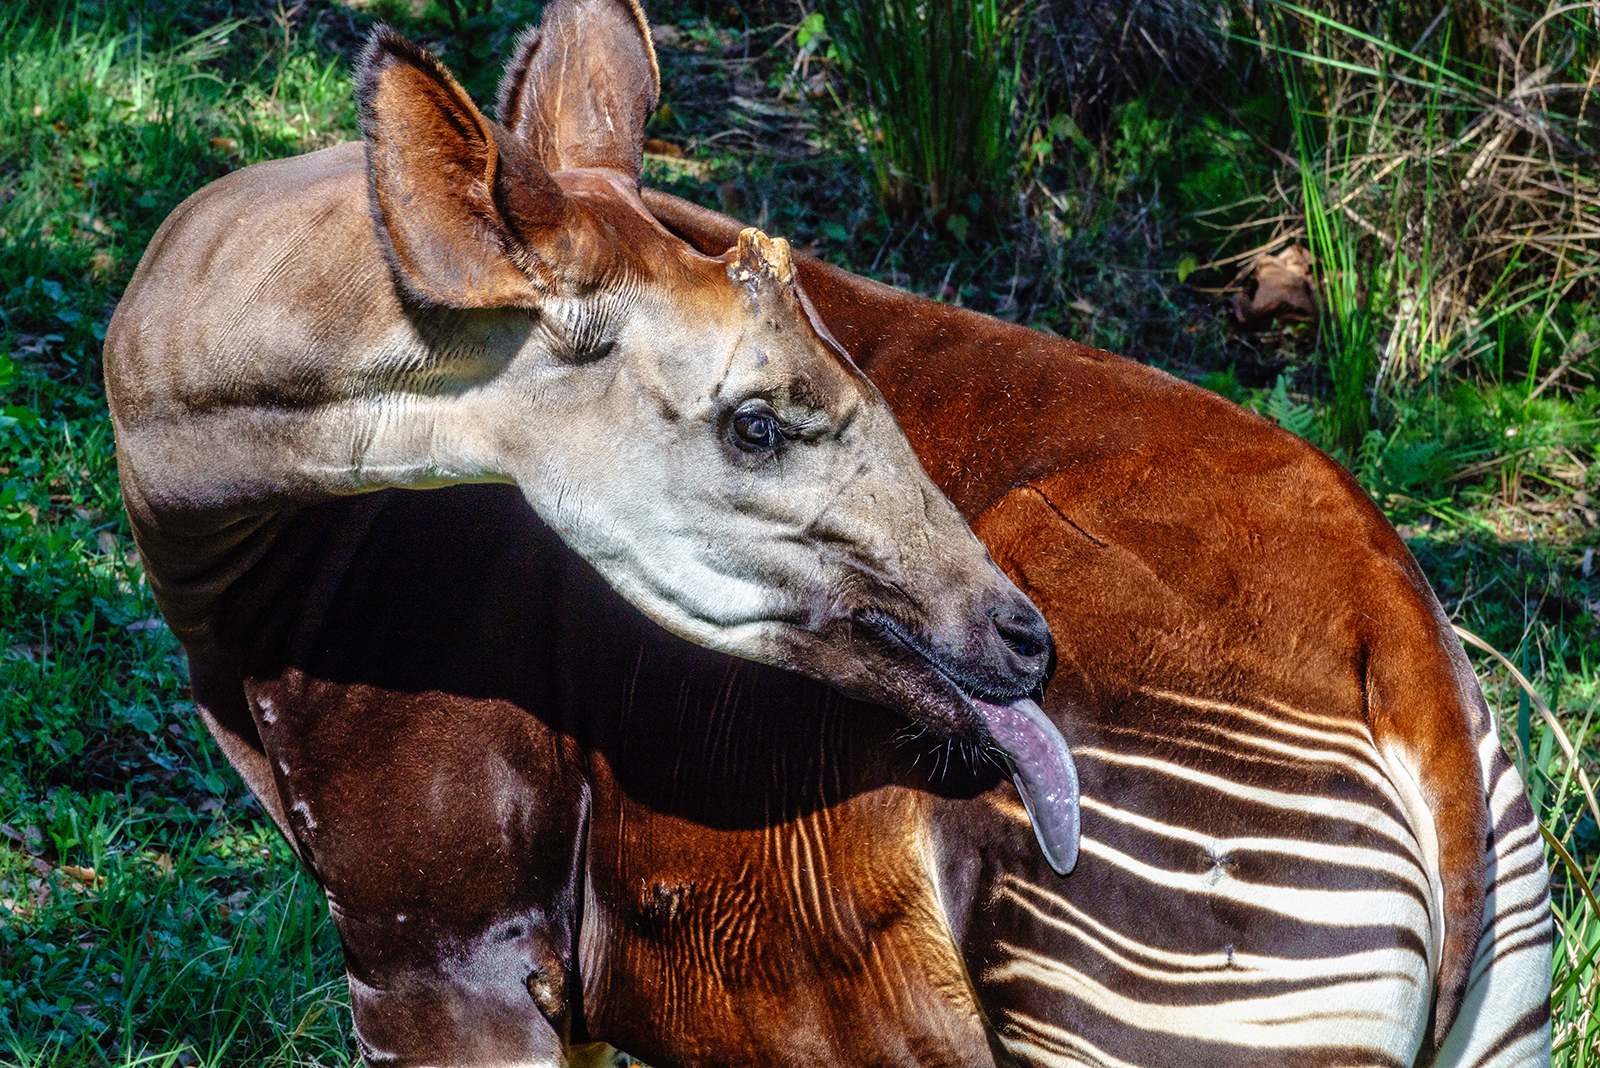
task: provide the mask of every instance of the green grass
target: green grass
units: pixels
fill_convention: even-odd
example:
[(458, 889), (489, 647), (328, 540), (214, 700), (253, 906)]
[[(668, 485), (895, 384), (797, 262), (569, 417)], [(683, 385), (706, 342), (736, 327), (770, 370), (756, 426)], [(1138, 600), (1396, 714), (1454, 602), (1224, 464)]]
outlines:
[(145, 585), (120, 506), (97, 357), (112, 303), (160, 220), (190, 191), (240, 165), (348, 138), (355, 115), (339, 57), (230, 18), (201, 33), (175, 19), (130, 35), (125, 16), (96, 18), (87, 10), (50, 23), (13, 9), (0, 19), (0, 541), (0, 873), (0, 1060), (22, 1064), (349, 1062), (340, 955), (321, 900), (200, 727), (185, 694), (185, 667)]
[(852, 116), (861, 129), (873, 133), (862, 140), (878, 197), (890, 214), (906, 220), (927, 211), (959, 241), (965, 238), (971, 219), (983, 209), (983, 200), (1003, 194), (1011, 147), (1012, 112), (1018, 96), (1017, 55), (1023, 15), (997, 0), (886, 0), (870, 3), (830, 0), (822, 5), (818, 31), (831, 32), (851, 99), (860, 105)]
[[(1454, 12), (1413, 48), (1433, 14), (1391, 6), (1358, 27), (1285, 3), (1260, 31), (1234, 9), (1226, 35), (1201, 27), (1234, 74), (1187, 79), (1176, 50), (1119, 90), (1085, 101), (1048, 67), (1070, 28), (1036, 22), (1009, 96), (1004, 152), (974, 188), (999, 188), (967, 229), (934, 212), (889, 210), (879, 168), (864, 166), (860, 111), (896, 102), (855, 100), (821, 26), (787, 27), (769, 11), (686, 0), (651, 13), (678, 31), (661, 49), (665, 103), (648, 132), (685, 150), (685, 159), (647, 158), (650, 182), (753, 220), (828, 259), (923, 293), (1123, 352), (1203, 383), (1337, 452), (1395, 521), (1457, 623), (1489, 643), (1530, 680), (1531, 696), (1497, 657), (1470, 651), (1550, 837), (1560, 938), (1555, 969), (1558, 1065), (1597, 1063), (1600, 830), (1576, 771), (1600, 782), (1600, 395), (1596, 357), (1592, 163), (1568, 143), (1592, 143), (1600, 106), (1569, 90), (1518, 105), (1555, 131), (1542, 157), (1515, 128), (1473, 173), (1488, 137), (1458, 144), (1475, 117), (1508, 91), (1494, 51)], [(320, 899), (196, 722), (177, 645), (159, 624), (121, 512), (97, 355), (113, 303), (155, 227), (187, 193), (234, 168), (354, 135), (347, 63), (373, 18), (390, 18), (443, 53), (481, 100), (490, 95), (507, 40), (538, 12), (532, 0), (506, 0), (487, 13), (462, 3), (459, 30), (444, 7), (375, 0), (359, 13), (325, 1), (292, 12), (227, 0), (91, 0), (50, 13), (7, 7), (0, 24), (0, 1062), (27, 1065), (351, 1064), (353, 1058), (337, 944)], [(1237, 255), (1299, 228), (1336, 286), (1331, 325), (1243, 331), (1225, 313)], [(1541, 15), (1506, 10), (1512, 49), (1547, 56), (1550, 84), (1584, 84), (1596, 60), (1594, 4), (1530, 29)]]

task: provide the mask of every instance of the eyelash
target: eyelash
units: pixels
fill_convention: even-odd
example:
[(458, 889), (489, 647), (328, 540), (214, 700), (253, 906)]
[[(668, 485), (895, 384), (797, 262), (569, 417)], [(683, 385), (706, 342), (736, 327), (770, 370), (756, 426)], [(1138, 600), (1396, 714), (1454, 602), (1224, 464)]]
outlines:
[[(730, 421), (729, 430), (734, 446), (744, 452), (755, 454), (776, 452), (790, 435), (773, 412), (763, 404), (755, 404), (748, 402), (736, 411)], [(760, 432), (746, 433), (753, 428), (758, 428)]]

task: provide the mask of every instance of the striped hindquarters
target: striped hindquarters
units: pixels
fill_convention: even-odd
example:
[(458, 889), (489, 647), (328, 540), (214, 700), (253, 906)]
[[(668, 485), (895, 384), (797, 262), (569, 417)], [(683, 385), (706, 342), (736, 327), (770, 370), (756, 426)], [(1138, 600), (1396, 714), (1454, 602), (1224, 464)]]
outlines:
[(1070, 877), (1059, 879), (1020, 850), (1007, 861), (968, 933), (967, 953), (1000, 1039), (1019, 1061), (1050, 1066), (1410, 1065), (1424, 1040), (1437, 961), (1437, 885), (1409, 817), (1412, 807), (1392, 783), (1364, 725), (1275, 704), (1250, 707), (1164, 692), (1145, 692), (1093, 743), (1073, 746), (1083, 784), (1083, 838), (1080, 865)]
[[(1551, 927), (1545, 854), (1522, 782), (1487, 729), (1478, 746), (1493, 824), (1484, 925), (1465, 1002), (1436, 1059), (1426, 1035), (1437, 968), (1440, 907), (1430, 828), (1417, 828), (1420, 809), (1362, 726), (1277, 705), (1259, 709), (1162, 692), (1149, 693), (1120, 719), (1124, 726), (1074, 750), (1084, 784), (1082, 861), (1070, 878), (1057, 878), (1022, 849), (1009, 858), (968, 934), (967, 954), (1002, 1042), (1021, 1062), (1050, 1066), (1432, 1065), (1436, 1068), (1506, 1068), (1550, 1062)], [(1020, 814), (1002, 800), (995, 809), (1015, 822)]]

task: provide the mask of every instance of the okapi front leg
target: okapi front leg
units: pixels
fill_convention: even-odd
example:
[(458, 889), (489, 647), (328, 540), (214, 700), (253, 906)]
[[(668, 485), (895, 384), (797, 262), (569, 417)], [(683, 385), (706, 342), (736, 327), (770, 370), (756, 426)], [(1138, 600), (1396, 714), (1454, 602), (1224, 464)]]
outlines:
[(248, 682), (246, 688), (269, 752), (297, 848), (318, 874), (345, 952), (355, 1030), (364, 1056), (373, 1065), (558, 1065), (572, 1028), (577, 858), (588, 795), (574, 765), (555, 756), (563, 743), (537, 718), (505, 700), (480, 700), (437, 693), (413, 694), (313, 680), (294, 668), (277, 680)]

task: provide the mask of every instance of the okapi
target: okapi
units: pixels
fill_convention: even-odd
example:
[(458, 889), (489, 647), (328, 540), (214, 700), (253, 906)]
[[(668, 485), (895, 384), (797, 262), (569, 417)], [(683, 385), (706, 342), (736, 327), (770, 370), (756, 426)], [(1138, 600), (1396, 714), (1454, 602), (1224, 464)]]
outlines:
[[(481, 119), (439, 66), (381, 35), (361, 67), (368, 168), (381, 171), (408, 137), (439, 171), (463, 175), (465, 239), (386, 215), (433, 195), (416, 174), (371, 178), (374, 223), (367, 220), (361, 149), (348, 146), (238, 173), (181, 207), (151, 247), (108, 337), (107, 367), (129, 507), (156, 590), (186, 648), (206, 723), (325, 889), (346, 952), (356, 1031), (369, 1064), (558, 1064), (574, 1043), (606, 1040), (659, 1064), (924, 1064), (1514, 1064), (1548, 1058), (1549, 924), (1539, 836), (1458, 645), (1406, 548), (1347, 475), (1309, 446), (1224, 401), (1129, 361), (913, 297), (782, 252), (721, 216), (637, 188), (643, 124), (655, 101), (655, 68), (640, 12), (620, 0), (557, 0), (507, 68), (496, 127)], [(753, 442), (782, 471), (849, 433), (796, 438), (788, 404), (831, 413), (830, 401), (793, 388), (739, 429), (743, 398), (698, 421), (630, 352), (690, 362), (696, 340), (729, 354), (727, 269), (748, 317), (731, 332), (783, 363), (797, 333), (872, 410), (845, 350), (886, 395), (928, 471), (1050, 621), (1059, 665), (1035, 708), (1048, 642), (1007, 590), (1011, 614), (930, 671), (925, 630), (906, 630), (911, 603), (938, 620), (941, 596), (982, 604), (982, 581), (913, 463), (845, 525), (826, 519), (873, 470), (864, 464), (798, 527), (780, 495), (707, 486)], [(594, 424), (617, 438), (668, 425), (666, 435), (511, 470), (519, 451)], [(747, 640), (741, 621), (777, 589), (781, 641)], [(651, 310), (632, 330), (600, 331), (574, 308), (639, 308)], [(1055, 728), (1072, 740), (1082, 772), (1083, 858), (1067, 878), (1077, 840), (1072, 768)], [(847, 594), (780, 557), (800, 551), (848, 573)], [(438, 121), (391, 121), (394, 95), (436, 106)], [(644, 207), (708, 257), (739, 243), (714, 271), (661, 231)]]

